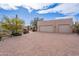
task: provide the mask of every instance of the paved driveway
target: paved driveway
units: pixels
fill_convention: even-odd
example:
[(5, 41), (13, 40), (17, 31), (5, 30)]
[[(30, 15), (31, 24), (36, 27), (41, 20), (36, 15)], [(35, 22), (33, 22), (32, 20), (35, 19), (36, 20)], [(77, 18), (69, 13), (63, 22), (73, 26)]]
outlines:
[(50, 55), (51, 56), (55, 55), (53, 56), (59, 55), (57, 56), (63, 55), (67, 56), (68, 55), (79, 55), (79, 35), (73, 34), (65, 34), (51, 33), (47, 33), (33, 32), (28, 33), (30, 34), (26, 34), (22, 36), (14, 37), (10, 38), (6, 38), (5, 40), (0, 42), (0, 55), (25, 55), (38, 56), (36, 55), (41, 56), (39, 55), (43, 56), (46, 55), (46, 56)]

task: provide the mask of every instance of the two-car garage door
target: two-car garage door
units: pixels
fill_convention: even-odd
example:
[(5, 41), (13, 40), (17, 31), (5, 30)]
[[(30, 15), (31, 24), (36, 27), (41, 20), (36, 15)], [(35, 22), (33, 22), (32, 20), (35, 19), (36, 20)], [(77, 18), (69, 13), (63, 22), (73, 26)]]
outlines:
[(54, 27), (52, 26), (40, 26), (40, 28), (39, 28), (41, 32), (54, 32)]
[[(69, 25), (58, 25), (57, 27), (54, 27), (54, 26), (40, 26), (39, 31), (41, 31), (41, 32), (55, 32), (55, 30), (57, 30), (57, 32), (60, 32), (60, 33), (68, 33), (72, 31), (70, 29), (71, 29)], [(58, 28), (57, 27), (58, 27)]]

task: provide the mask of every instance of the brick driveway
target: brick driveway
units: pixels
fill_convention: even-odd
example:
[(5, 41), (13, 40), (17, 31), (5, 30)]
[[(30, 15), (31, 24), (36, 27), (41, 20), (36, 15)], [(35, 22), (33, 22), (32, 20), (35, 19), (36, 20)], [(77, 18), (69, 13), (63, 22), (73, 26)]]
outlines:
[(29, 55), (33, 56), (37, 55), (36, 56), (38, 55), (39, 57), (41, 55), (42, 56), (46, 55), (47, 57), (48, 55), (52, 56), (55, 55), (53, 56), (59, 55), (57, 56), (63, 55), (67, 56), (68, 55), (79, 55), (79, 35), (73, 34), (65, 34), (51, 33), (45, 33), (35, 32), (31, 32), (31, 33), (23, 35), (23, 36), (14, 37), (10, 38), (6, 38), (5, 40), (0, 42), (0, 55), (15, 55), (13, 56), (19, 55), (17, 56), (22, 55), (27, 55), (31, 56)]

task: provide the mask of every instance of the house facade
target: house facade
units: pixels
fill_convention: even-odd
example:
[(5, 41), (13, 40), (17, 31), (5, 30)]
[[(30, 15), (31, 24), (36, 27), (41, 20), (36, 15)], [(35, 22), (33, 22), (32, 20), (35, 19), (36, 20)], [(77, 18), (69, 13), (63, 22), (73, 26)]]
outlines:
[(38, 31), (41, 32), (48, 32), (61, 33), (71, 33), (72, 31), (73, 18), (66, 18), (62, 19), (64, 18), (60, 19), (53, 20), (45, 21), (38, 21), (37, 26), (38, 24)]

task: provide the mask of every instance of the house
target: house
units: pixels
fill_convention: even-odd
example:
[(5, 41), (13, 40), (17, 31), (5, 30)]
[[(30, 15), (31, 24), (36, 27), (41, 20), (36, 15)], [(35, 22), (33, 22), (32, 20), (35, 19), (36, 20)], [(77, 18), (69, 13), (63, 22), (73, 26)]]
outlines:
[(38, 27), (38, 31), (41, 32), (48, 32), (61, 33), (71, 33), (72, 31), (73, 18), (61, 18), (59, 19), (52, 20), (46, 21), (38, 21), (37, 25)]

